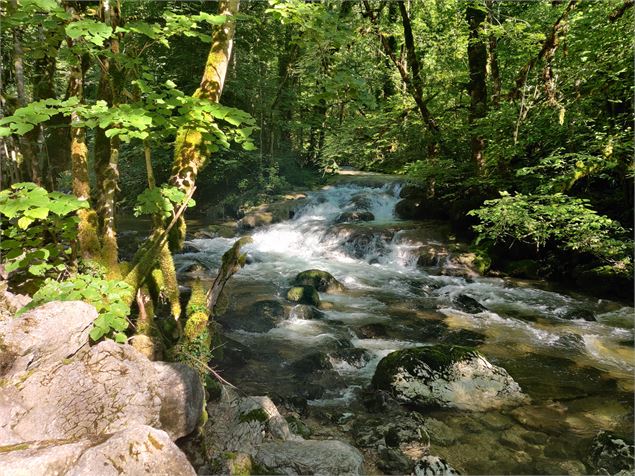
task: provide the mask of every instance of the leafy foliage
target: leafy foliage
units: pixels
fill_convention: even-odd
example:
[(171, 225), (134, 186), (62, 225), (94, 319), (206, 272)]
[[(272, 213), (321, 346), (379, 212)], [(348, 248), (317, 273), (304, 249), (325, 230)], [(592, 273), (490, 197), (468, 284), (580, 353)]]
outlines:
[[(134, 208), (134, 212), (135, 216), (148, 215), (159, 215), (165, 218), (169, 218), (173, 213), (176, 208), (182, 204), (186, 197), (186, 193), (173, 186), (164, 185), (158, 188), (147, 189), (137, 197), (137, 202)], [(196, 204), (192, 198), (188, 202), (188, 207), (192, 207)]]
[(18, 183), (0, 193), (0, 214), (6, 218), (2, 231), (2, 239), (0, 243), (3, 263), (7, 272), (22, 270), (33, 276), (41, 277), (47, 274), (59, 275), (65, 271), (72, 258), (72, 244), (76, 237), (78, 220), (74, 212), (88, 206), (87, 202), (79, 200), (72, 196), (56, 192), (48, 192), (43, 188), (31, 183)]
[(482, 208), (471, 211), (470, 215), (478, 216), (482, 223), (474, 227), (480, 234), (480, 240), (487, 239), (492, 241), (509, 240), (516, 240), (542, 247), (550, 241), (554, 241), (571, 250), (589, 253), (606, 262), (624, 269), (632, 268), (631, 258), (633, 243), (626, 238), (627, 233), (618, 223), (605, 216), (599, 215), (589, 207), (589, 201), (570, 197), (561, 193), (546, 195), (538, 195), (526, 196), (521, 194), (511, 195), (507, 193), (501, 193), (501, 198), (486, 201)]
[(124, 282), (116, 280), (106, 280), (91, 275), (77, 274), (64, 281), (59, 281), (51, 279), (47, 279), (42, 287), (34, 294), (32, 302), (21, 310), (21, 313), (50, 301), (83, 301), (94, 306), (99, 314), (90, 333), (90, 338), (96, 341), (104, 337), (111, 337), (118, 342), (126, 342), (126, 336), (124, 332), (128, 327), (129, 323), (127, 318), (130, 312), (130, 305), (133, 288)]

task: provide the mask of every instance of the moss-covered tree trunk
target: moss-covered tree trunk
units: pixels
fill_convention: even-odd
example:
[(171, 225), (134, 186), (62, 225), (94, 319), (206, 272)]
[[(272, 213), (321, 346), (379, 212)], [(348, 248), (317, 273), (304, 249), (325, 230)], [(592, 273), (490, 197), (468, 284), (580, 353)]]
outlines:
[[(208, 56), (200, 85), (194, 94), (196, 98), (206, 99), (213, 102), (219, 102), (221, 96), (232, 51), (235, 26), (235, 17), (239, 9), (239, 0), (220, 0), (219, 5), (219, 14), (226, 16), (226, 21), (221, 25), (215, 27), (212, 33), (212, 45)], [(170, 182), (186, 192), (190, 190), (194, 185), (199, 171), (205, 164), (207, 157), (202, 135), (199, 131), (184, 126), (177, 132), (174, 161)], [(176, 247), (181, 247), (185, 236), (184, 220), (175, 228), (177, 235), (173, 242)]]
[[(95, 167), (98, 189), (97, 193), (98, 199), (97, 207), (101, 231), (103, 264), (107, 267), (109, 277), (118, 277), (118, 252), (115, 223), (115, 214), (116, 196), (119, 178), (118, 162), (120, 141), (117, 137), (107, 138), (103, 129), (97, 129), (95, 140)], [(117, 104), (118, 81), (116, 81), (117, 72), (112, 60), (108, 56), (104, 56), (99, 59), (101, 72), (98, 91), (100, 99), (105, 100), (110, 107)], [(120, 46), (118, 37), (114, 32), (121, 22), (119, 0), (101, 0), (101, 12), (102, 20), (113, 29), (113, 37), (104, 45), (111, 52), (113, 57), (119, 54)]]
[[(81, 118), (74, 111), (71, 115), (70, 150), (73, 194), (78, 198), (84, 200), (90, 200), (90, 186), (88, 164), (88, 149), (86, 143), (86, 135), (85, 128), (77, 125)], [(97, 225), (97, 215), (92, 208), (79, 210), (78, 238), (80, 257), (89, 260), (99, 259), (101, 250)], [(84, 76), (88, 66), (88, 58), (84, 55), (73, 55), (70, 67), (70, 74), (68, 90), (68, 96), (77, 98), (81, 104), (84, 100)], [(72, 51), (75, 45), (72, 39), (66, 38), (68, 47)], [(73, 7), (67, 6), (68, 13), (75, 15)]]

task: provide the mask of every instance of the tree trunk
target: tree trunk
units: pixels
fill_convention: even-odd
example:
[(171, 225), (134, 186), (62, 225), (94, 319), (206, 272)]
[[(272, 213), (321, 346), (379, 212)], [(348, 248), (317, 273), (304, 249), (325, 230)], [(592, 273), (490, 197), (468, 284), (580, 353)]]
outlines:
[[(488, 40), (488, 51), (489, 73), (491, 80), (492, 89), (491, 102), (494, 107), (498, 107), (500, 102), (501, 90), (501, 81), (500, 70), (498, 62), (497, 47), (497, 39), (494, 34), (490, 34)], [(496, 19), (493, 9), (493, 0), (486, 0), (488, 15), (488, 23), (493, 24)]]
[[(487, 110), (487, 86), (486, 81), (487, 51), (485, 42), (481, 35), (486, 13), (482, 5), (476, 3), (477, 0), (472, 0), (466, 7), (466, 17), (469, 27), (468, 54), (468, 63), (470, 76), (469, 87), (470, 98), (469, 123), (472, 124), (478, 119), (485, 117)], [(484, 166), (484, 157), (485, 139), (477, 134), (472, 132), (471, 139), (471, 154), (473, 163), (478, 174), (482, 173)]]
[[(26, 170), (27, 174), (33, 182), (41, 186), (41, 177), (38, 158), (36, 150), (36, 145), (38, 132), (38, 128), (36, 128), (19, 138), (20, 149)], [(27, 106), (29, 101), (26, 96), (24, 70), (23, 55), (24, 57), (21, 41), (21, 32), (15, 27), (12, 32), (13, 38), (13, 51), (14, 55), (13, 59), (16, 88), (17, 92), (18, 106), (23, 107)], [(10, 7), (12, 11), (18, 11), (18, 5), (17, 0), (11, 0)]]
[(521, 92), (527, 80), (529, 73), (539, 61), (541, 61), (548, 54), (554, 54), (558, 46), (558, 35), (566, 23), (566, 19), (571, 10), (575, 7), (577, 0), (570, 0), (563, 12), (552, 26), (546, 36), (546, 38), (537, 56), (532, 58), (520, 71), (515, 79), (514, 86), (507, 96), (511, 99), (518, 99), (522, 96)]
[(378, 16), (372, 9), (368, 0), (363, 1), (367, 15), (375, 27), (375, 32), (380, 39), (384, 51), (398, 70), (406, 88), (413, 98), (424, 123), (429, 132), (431, 133), (432, 139), (428, 152), (429, 157), (433, 158), (438, 154), (439, 132), (439, 128), (432, 116), (427, 107), (427, 101), (423, 96), (423, 82), (421, 76), (421, 70), (419, 61), (416, 53), (410, 18), (403, 0), (398, 0), (399, 10), (401, 15), (405, 41), (407, 62), (413, 75), (410, 75), (407, 68), (402, 61), (398, 60), (394, 47), (388, 37), (380, 31), (378, 21)]
[[(206, 63), (202, 80), (199, 87), (193, 95), (197, 98), (207, 99), (212, 102), (219, 102), (224, 84), (233, 46), (233, 39), (235, 28), (235, 21), (233, 17), (239, 12), (239, 0), (220, 0), (219, 5), (219, 14), (229, 17), (225, 23), (214, 29), (212, 36), (212, 45)], [(178, 131), (175, 146), (175, 155), (171, 183), (186, 192), (193, 187), (199, 170), (205, 164), (206, 156), (203, 151), (202, 136), (198, 131), (184, 127)]]
[[(80, 119), (77, 113), (73, 112), (71, 116), (70, 143), (70, 149), (73, 193), (78, 199), (90, 200), (90, 187), (88, 165), (88, 150), (86, 144), (86, 137), (85, 128), (76, 126)], [(101, 248), (97, 228), (97, 216), (94, 209), (80, 209), (78, 213), (80, 221), (78, 225), (78, 237), (80, 256), (85, 259), (99, 259)], [(87, 57), (76, 56), (70, 67), (70, 76), (68, 93), (69, 97), (77, 97), (81, 104), (84, 99), (84, 75), (88, 65)], [(74, 47), (73, 40), (67, 37), (67, 42), (70, 49)], [(74, 11), (69, 7), (70, 12)]]
[[(226, 23), (214, 28), (212, 35), (212, 45), (206, 63), (202, 80), (199, 87), (193, 95), (197, 98), (207, 99), (212, 102), (219, 102), (223, 88), (232, 51), (235, 26), (235, 17), (239, 9), (239, 0), (220, 0), (219, 5), (219, 13), (227, 17)], [(207, 157), (203, 140), (202, 134), (194, 129), (183, 127), (177, 132), (175, 144), (175, 153), (172, 174), (170, 182), (186, 193), (194, 187), (198, 172), (205, 165)], [(182, 218), (180, 223), (176, 226), (171, 241), (173, 248), (181, 248), (185, 238), (185, 223)]]
[[(101, 229), (103, 261), (108, 270), (108, 276), (113, 278), (118, 276), (118, 250), (115, 223), (116, 201), (116, 193), (118, 188), (119, 174), (118, 165), (120, 141), (117, 137), (107, 138), (104, 130), (98, 129), (96, 133), (95, 144), (95, 168), (98, 188), (97, 192), (98, 200), (97, 207)], [(118, 83), (116, 79), (117, 73), (111, 60), (104, 55), (100, 58), (101, 72), (98, 94), (101, 100), (105, 100), (109, 106), (115, 106), (117, 102)], [(120, 24), (120, 8), (119, 1), (101, 0), (101, 13), (103, 21), (114, 31)], [(103, 46), (110, 49), (113, 55), (119, 54), (119, 38), (115, 35)]]

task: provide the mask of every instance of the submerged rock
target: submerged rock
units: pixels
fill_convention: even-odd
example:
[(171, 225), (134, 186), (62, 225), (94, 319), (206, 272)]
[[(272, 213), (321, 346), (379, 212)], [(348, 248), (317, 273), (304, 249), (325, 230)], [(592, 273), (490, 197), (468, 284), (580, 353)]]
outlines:
[(328, 272), (316, 269), (311, 269), (300, 273), (296, 276), (293, 282), (294, 286), (313, 286), (318, 292), (333, 293), (338, 293), (344, 291), (345, 287), (332, 275)]
[(335, 223), (348, 223), (361, 222), (372, 221), (376, 218), (371, 212), (364, 210), (359, 211), (348, 211), (341, 214), (336, 218)]
[(363, 474), (363, 458), (358, 450), (346, 443), (336, 440), (304, 440), (306, 441), (266, 442), (260, 445), (254, 459), (264, 467), (274, 469), (277, 474), (295, 475), (300, 474), (308, 474), (329, 476), (334, 475), (356, 475)]
[(593, 440), (589, 457), (588, 462), (599, 474), (609, 474), (613, 475), (618, 474), (632, 474), (635, 461), (633, 441), (627, 442), (622, 438), (606, 431), (600, 431)]
[(231, 330), (240, 330), (259, 333), (266, 332), (273, 328), (285, 319), (285, 308), (281, 301), (274, 300), (262, 300), (254, 303), (248, 307), (246, 311), (234, 312), (218, 317), (217, 320), (224, 328)]
[(316, 306), (320, 306), (320, 298), (318, 292), (315, 287), (306, 285), (308, 286), (296, 286), (289, 289), (286, 296), (289, 301)]
[(423, 457), (415, 463), (414, 476), (444, 476), (458, 475), (462, 474), (458, 472), (443, 459), (436, 456), (429, 455)]
[[(291, 306), (285, 306), (284, 312), (285, 318), (290, 319), (294, 318), (304, 320), (313, 320), (320, 319), (324, 318), (324, 313), (317, 309), (313, 306), (305, 304), (298, 304)], [(320, 306), (322, 308), (324, 308), (325, 301), (321, 301)]]
[(379, 459), (377, 465), (385, 474), (398, 475), (410, 474), (412, 471), (414, 463), (401, 451), (395, 448), (384, 448), (386, 447), (380, 449), (378, 453)]
[(305, 376), (317, 372), (327, 370), (331, 370), (333, 367), (328, 355), (321, 352), (316, 352), (301, 358), (290, 365), (295, 374)]
[(452, 299), (452, 304), (458, 308), (461, 311), (471, 314), (477, 314), (484, 311), (488, 309), (473, 298), (464, 294), (460, 294)]
[(596, 321), (595, 314), (591, 310), (582, 308), (575, 308), (566, 312), (562, 317), (563, 319), (570, 320), (583, 320), (591, 322)]
[(475, 350), (467, 347), (437, 345), (402, 350), (391, 353), (380, 361), (373, 377), (372, 384), (375, 389), (387, 391), (400, 402), (425, 407), (431, 406), (450, 407), (478, 411), (521, 403), (526, 398), (518, 385), (504, 369), (494, 366)]

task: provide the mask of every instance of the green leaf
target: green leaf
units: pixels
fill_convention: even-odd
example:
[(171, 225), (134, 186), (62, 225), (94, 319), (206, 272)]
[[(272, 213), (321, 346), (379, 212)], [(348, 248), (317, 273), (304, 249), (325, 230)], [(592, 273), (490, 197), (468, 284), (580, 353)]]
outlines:
[(28, 228), (34, 220), (31, 218), (24, 216), (19, 219), (17, 223), (19, 228), (24, 230)]

